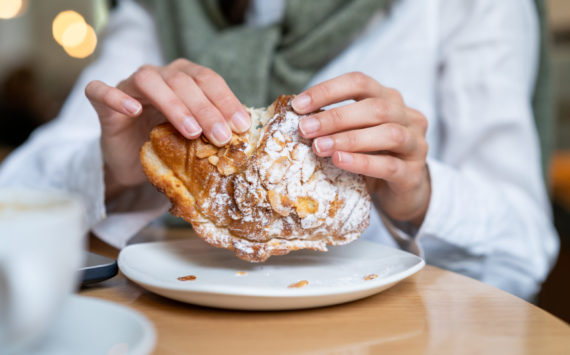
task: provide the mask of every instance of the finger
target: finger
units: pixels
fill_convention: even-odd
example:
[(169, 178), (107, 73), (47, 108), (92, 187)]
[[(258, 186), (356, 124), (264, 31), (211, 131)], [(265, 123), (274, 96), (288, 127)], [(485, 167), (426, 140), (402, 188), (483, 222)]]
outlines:
[(184, 103), (203, 129), (204, 133), (209, 140), (217, 146), (221, 146), (227, 143), (231, 138), (231, 131), (222, 115), (216, 107), (210, 102), (201, 89), (192, 78), (182, 71), (177, 71), (168, 75), (165, 80), (175, 93)]
[(406, 165), (404, 161), (396, 157), (389, 155), (374, 155), (358, 153), (339, 152), (341, 151), (333, 153), (332, 160), (334, 165), (344, 170), (363, 175), (381, 179), (391, 182), (396, 182), (406, 177)]
[(407, 107), (406, 110), (406, 116), (409, 117), (410, 125), (417, 128), (422, 136), (425, 136), (427, 132), (428, 126), (428, 122), (426, 117), (419, 111), (415, 109)]
[(166, 83), (158, 71), (155, 67), (145, 66), (136, 72), (126, 84), (126, 91), (132, 90), (142, 96), (142, 99), (148, 100), (151, 104), (163, 114), (169, 122), (173, 124), (178, 131), (188, 139), (192, 139), (196, 138), (202, 133), (202, 129), (186, 106), (182, 101), (172, 90)]
[(415, 136), (405, 127), (401, 125), (393, 123), (388, 123), (382, 125), (339, 133), (329, 136), (319, 137), (313, 141), (313, 148), (318, 156), (331, 156), (335, 151), (352, 152), (371, 152), (386, 151), (395, 154), (409, 154), (416, 150), (417, 144)]
[(309, 113), (331, 104), (351, 99), (359, 101), (365, 98), (374, 97), (381, 97), (386, 89), (376, 81), (368, 76), (360, 72), (351, 72), (316, 85), (308, 89), (294, 98), (292, 105), (295, 110), (299, 113)]
[(211, 69), (198, 65), (186, 60), (175, 61), (174, 66), (178, 67), (192, 77), (196, 83), (201, 89), (212, 104), (219, 110), (234, 132), (242, 133), (250, 129), (251, 121), (248, 113), (229, 87), (226, 82), (221, 76)]
[(117, 88), (109, 86), (98, 80), (89, 82), (85, 89), (85, 94), (97, 112), (101, 117), (107, 116), (109, 111), (111, 111), (131, 117), (136, 117), (141, 113), (142, 109), (141, 103)]
[(300, 119), (299, 128), (302, 136), (306, 138), (311, 138), (351, 129), (368, 127), (391, 122), (395, 122), (403, 124), (407, 123), (406, 117), (402, 106), (380, 98), (373, 98), (342, 106), (327, 110)]

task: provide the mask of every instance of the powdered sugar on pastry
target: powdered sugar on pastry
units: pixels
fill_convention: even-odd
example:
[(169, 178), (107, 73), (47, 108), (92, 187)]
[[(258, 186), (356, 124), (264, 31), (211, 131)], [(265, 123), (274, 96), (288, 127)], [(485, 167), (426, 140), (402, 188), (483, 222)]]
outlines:
[[(336, 168), (329, 159), (319, 158), (312, 152), (309, 141), (303, 139), (298, 132), (299, 116), (291, 110), (290, 97), (282, 96), (267, 110), (250, 110), (253, 123), (250, 132), (240, 136), (234, 135), (231, 144), (214, 152), (211, 145), (204, 141), (185, 141), (173, 128), (166, 132), (153, 132), (150, 143), (146, 143), (141, 153), (141, 161), (150, 180), (170, 198), (173, 203), (172, 212), (190, 222), (199, 236), (215, 246), (233, 249), (238, 257), (251, 261), (263, 261), (272, 255), (286, 254), (290, 251), (306, 248), (325, 251), (327, 245), (338, 245), (347, 243), (357, 238), (368, 225), (370, 206), (370, 200), (362, 177)], [(155, 154), (166, 168), (155, 169)], [(180, 159), (173, 150), (184, 150), (184, 158)], [(174, 172), (167, 176), (156, 171)], [(164, 130), (164, 125), (154, 129)], [(220, 162), (225, 164), (221, 169)]]

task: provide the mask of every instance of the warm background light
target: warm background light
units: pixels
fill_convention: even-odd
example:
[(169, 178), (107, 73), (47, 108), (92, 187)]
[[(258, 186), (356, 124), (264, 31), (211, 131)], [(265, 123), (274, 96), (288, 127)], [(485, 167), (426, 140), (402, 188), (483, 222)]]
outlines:
[(97, 38), (93, 27), (86, 23), (85, 19), (78, 13), (71, 10), (61, 12), (57, 15), (52, 24), (52, 31), (54, 39), (60, 44), (68, 55), (75, 58), (85, 58), (93, 53), (97, 44)]
[(16, 17), (20, 12), (22, 8), (23, 2), (22, 0), (0, 0), (0, 18), (3, 19), (8, 19)]
[(76, 22), (69, 25), (64, 31), (62, 35), (61, 42), (64, 47), (74, 47), (80, 45), (84, 40), (87, 34), (87, 27), (88, 25), (84, 22)]
[(96, 47), (97, 43), (97, 39), (96, 34), (94, 30), (90, 25), (86, 25), (86, 34), (83, 40), (79, 45), (75, 46), (65, 46), (63, 47), (67, 54), (75, 58), (84, 58), (92, 54)]
[(59, 13), (54, 20), (52, 24), (52, 33), (54, 38), (60, 45), (64, 45), (63, 38), (64, 34), (69, 27), (75, 24), (79, 24), (79, 26), (84, 23), (83, 31), (83, 35), (75, 42), (76, 38), (67, 38), (68, 37), (74, 37), (69, 35), (65, 38), (72, 41), (71, 45), (77, 44), (82, 42), (83, 38), (86, 34), (85, 23), (83, 16), (76, 12), (71, 10), (67, 10)]

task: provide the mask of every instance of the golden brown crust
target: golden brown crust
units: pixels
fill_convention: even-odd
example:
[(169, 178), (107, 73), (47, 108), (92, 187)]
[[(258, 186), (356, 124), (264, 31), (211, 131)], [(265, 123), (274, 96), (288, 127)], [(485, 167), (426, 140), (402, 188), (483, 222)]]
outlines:
[(259, 263), (272, 255), (282, 255), (294, 250), (303, 249), (326, 250), (326, 245), (338, 245), (353, 241), (367, 227), (370, 202), (362, 177), (339, 171), (327, 161), (316, 158), (305, 141), (296, 134), (298, 116), (294, 115), (290, 106), (291, 96), (280, 96), (268, 111), (275, 114), (253, 123), (251, 131), (241, 135), (234, 135), (228, 145), (218, 148), (209, 143), (206, 138), (188, 141), (169, 124), (162, 124), (152, 130), (150, 140), (141, 148), (141, 160), (144, 171), (153, 184), (172, 201), (171, 213), (191, 223), (198, 235), (214, 246), (232, 249), (239, 258)]

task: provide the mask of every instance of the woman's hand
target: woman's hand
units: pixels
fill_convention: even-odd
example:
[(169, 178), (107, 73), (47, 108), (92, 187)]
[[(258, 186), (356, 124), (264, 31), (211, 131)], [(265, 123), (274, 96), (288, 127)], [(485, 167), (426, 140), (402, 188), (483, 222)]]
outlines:
[(417, 226), (421, 225), (426, 213), (430, 198), (430, 180), (426, 164), (426, 158), (428, 147), (425, 137), (427, 126), (427, 120), (420, 112), (406, 106), (399, 92), (381, 85), (373, 79), (358, 72), (343, 75), (312, 87), (296, 97), (293, 102), (293, 108), (299, 113), (304, 114), (313, 112), (325, 106), (351, 99), (357, 102), (320, 112), (302, 119), (299, 125), (300, 134), (306, 138), (313, 138), (313, 149), (317, 155), (323, 157), (332, 156), (333, 163), (341, 169), (365, 175), (369, 186), (384, 213), (395, 220), (412, 222)]
[(231, 138), (231, 130), (238, 133), (248, 130), (250, 125), (249, 115), (221, 77), (213, 71), (184, 59), (179, 59), (164, 67), (143, 66), (115, 88), (98, 81), (91, 81), (85, 89), (86, 95), (98, 114), (102, 131), (101, 142), (105, 166), (107, 197), (128, 187), (137, 185), (145, 181), (139, 159), (139, 149), (148, 138), (150, 130), (158, 123), (169, 121), (184, 136), (189, 139), (195, 139), (204, 133), (211, 142), (219, 146), (226, 144)]

